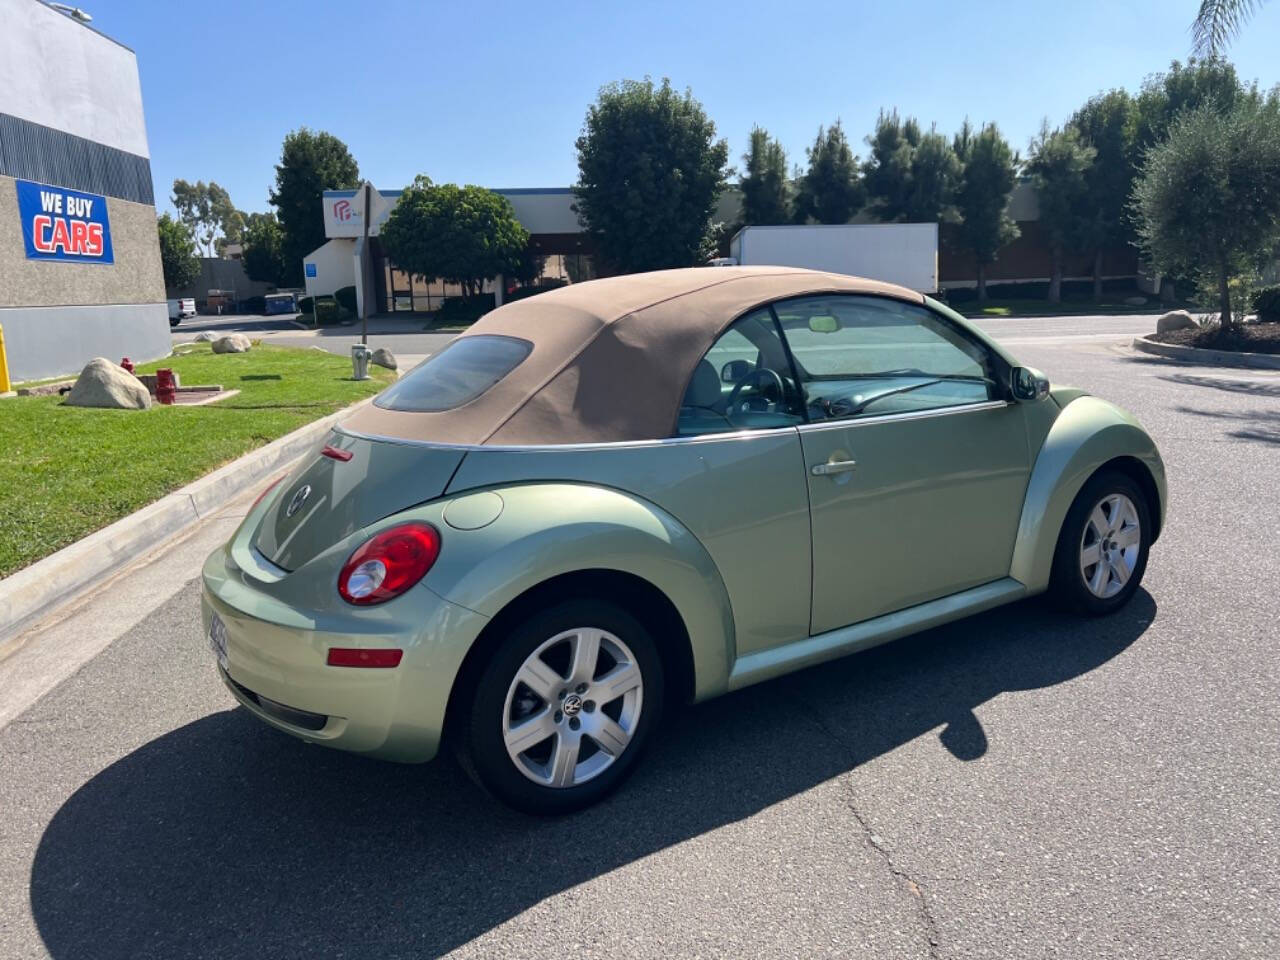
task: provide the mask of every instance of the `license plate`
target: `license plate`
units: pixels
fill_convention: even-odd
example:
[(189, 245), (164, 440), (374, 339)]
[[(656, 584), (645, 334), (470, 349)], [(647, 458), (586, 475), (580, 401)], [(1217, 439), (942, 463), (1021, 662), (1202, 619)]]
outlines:
[(228, 670), (227, 634), (225, 625), (217, 613), (212, 613), (208, 637), (210, 647), (217, 659), (218, 664), (223, 671)]

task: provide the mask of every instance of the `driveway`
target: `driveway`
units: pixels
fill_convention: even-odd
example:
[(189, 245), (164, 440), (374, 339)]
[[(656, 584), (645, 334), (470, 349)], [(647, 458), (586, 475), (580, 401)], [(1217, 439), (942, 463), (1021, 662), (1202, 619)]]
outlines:
[[(317, 329), (301, 329), (293, 322), (296, 317), (253, 315), (240, 315), (233, 317), (199, 317), (185, 321), (172, 331), (174, 343), (189, 342), (201, 331), (208, 330), (220, 335), (237, 331), (272, 344), (304, 348), (314, 346), (339, 355), (349, 356), (351, 345), (361, 342), (361, 327), (359, 323), (347, 326), (324, 327)], [(410, 358), (410, 365), (439, 350), (454, 337), (455, 333), (438, 333), (423, 331), (423, 318), (404, 319), (391, 316), (370, 318), (368, 330), (368, 343), (371, 349), (386, 347), (399, 358)]]
[(1280, 696), (1280, 552), (1280, 374), (1182, 366), (1129, 352), (1124, 318), (983, 322), (1028, 364), (1129, 407), (1156, 436), (1169, 467), (1169, 523), (1153, 552), (1143, 589), (1119, 616), (1087, 621), (1062, 616), (1030, 600), (725, 697), (669, 717), (648, 761), (616, 797), (580, 815), (551, 821), (513, 814), (482, 796), (450, 761), (405, 768), (312, 748), (265, 728), (238, 708), (217, 682), (200, 629), (194, 575), (200, 556), (232, 528), (254, 494), (66, 619), (46, 626), (0, 666), (0, 691), (25, 698), (33, 674), (59, 683), (0, 731), (0, 957), (27, 957), (500, 957), (1269, 958), (1280, 941)]

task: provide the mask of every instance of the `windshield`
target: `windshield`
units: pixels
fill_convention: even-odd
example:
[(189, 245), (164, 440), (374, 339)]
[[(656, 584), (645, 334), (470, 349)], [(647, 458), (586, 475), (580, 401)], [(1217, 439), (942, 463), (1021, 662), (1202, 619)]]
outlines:
[(517, 338), (493, 335), (475, 335), (456, 339), (378, 396), (373, 403), (380, 408), (397, 411), (418, 412), (438, 412), (453, 409), (475, 400), (519, 365), (532, 350), (532, 342)]

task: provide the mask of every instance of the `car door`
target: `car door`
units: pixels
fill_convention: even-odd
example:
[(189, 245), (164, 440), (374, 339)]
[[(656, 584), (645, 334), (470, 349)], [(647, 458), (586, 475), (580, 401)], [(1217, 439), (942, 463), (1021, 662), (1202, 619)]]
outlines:
[(649, 471), (628, 466), (617, 484), (644, 494), (669, 510), (698, 537), (721, 573), (732, 607), (738, 656), (801, 639), (807, 634), (810, 612), (810, 537), (807, 487), (801, 470), (802, 452), (796, 427), (805, 421), (801, 398), (791, 379), (788, 355), (770, 310), (766, 307), (744, 315), (721, 333), (695, 369), (682, 400), (673, 440), (646, 455)]
[(1001, 364), (981, 342), (925, 306), (874, 296), (826, 295), (779, 302), (773, 306), (789, 347), (810, 421), (799, 428), (810, 497), (812, 566), (811, 634), (816, 634), (942, 597), (1007, 576), (1030, 467), (1022, 406), (1006, 401)]

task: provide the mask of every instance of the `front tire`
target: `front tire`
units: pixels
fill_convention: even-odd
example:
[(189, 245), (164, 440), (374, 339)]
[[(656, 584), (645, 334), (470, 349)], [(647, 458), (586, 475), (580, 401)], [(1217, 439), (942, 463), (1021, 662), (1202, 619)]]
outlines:
[(1090, 616), (1111, 614), (1126, 604), (1138, 588), (1146, 569), (1149, 544), (1153, 529), (1149, 504), (1142, 490), (1134, 480), (1122, 472), (1107, 470), (1094, 475), (1080, 491), (1065, 518), (1056, 549), (1050, 585), (1050, 596), (1064, 609)]
[(610, 603), (586, 599), (565, 601), (541, 611), (518, 626), (496, 650), (476, 680), (458, 743), (463, 765), (484, 788), (510, 806), (534, 814), (564, 814), (594, 804), (618, 787), (635, 766), (661, 713), (664, 681), (661, 659), (650, 633), (628, 612)]

